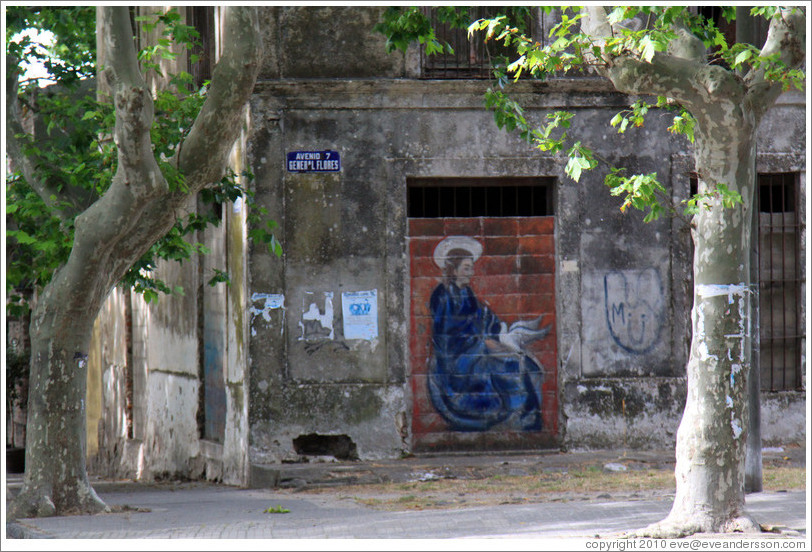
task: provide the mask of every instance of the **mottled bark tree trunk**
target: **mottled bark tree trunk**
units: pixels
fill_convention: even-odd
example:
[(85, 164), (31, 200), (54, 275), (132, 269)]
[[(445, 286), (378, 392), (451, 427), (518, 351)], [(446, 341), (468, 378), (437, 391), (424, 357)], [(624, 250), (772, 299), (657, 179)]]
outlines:
[[(700, 532), (759, 531), (759, 526), (745, 513), (744, 468), (749, 410), (747, 387), (751, 364), (751, 335), (750, 235), (756, 182), (755, 165), (755, 128), (753, 115), (735, 105), (729, 104), (708, 110), (698, 129), (695, 154), (700, 193), (720, 183), (741, 194), (743, 202), (733, 207), (725, 207), (720, 199), (711, 200), (694, 218), (694, 304), (692, 312), (693, 336), (687, 371), (687, 397), (685, 411), (677, 434), (676, 469), (677, 492), (672, 510), (667, 519), (644, 530), (644, 534), (658, 536), (678, 536)], [(713, 121), (708, 120), (713, 112), (717, 114)]]
[[(97, 496), (88, 481), (86, 469), (86, 422), (85, 405), (87, 372), (86, 362), (95, 309), (90, 304), (87, 311), (76, 316), (69, 316), (64, 309), (66, 303), (64, 293), (53, 292), (57, 286), (53, 286), (43, 294), (32, 317), (31, 332), (31, 359), (27, 432), (25, 485), (21, 494), (15, 501), (14, 515), (20, 517), (60, 515), (101, 511), (107, 508)], [(77, 285), (76, 293), (87, 297), (90, 292)], [(63, 323), (67, 317), (69, 324)]]
[[(752, 336), (750, 269), (750, 246), (756, 177), (756, 134), (761, 118), (782, 91), (779, 84), (767, 81), (763, 71), (754, 69), (743, 75), (708, 63), (703, 44), (684, 28), (677, 28), (678, 37), (669, 44), (669, 53), (656, 53), (650, 63), (631, 57), (599, 57), (604, 73), (619, 91), (634, 94), (647, 94), (669, 97), (683, 105), (696, 119), (694, 153), (700, 193), (714, 193), (718, 184), (740, 194), (743, 201), (732, 207), (724, 205), (720, 193), (705, 202), (691, 224), (694, 244), (694, 297), (691, 350), (687, 370), (687, 396), (685, 410), (676, 438), (676, 494), (673, 507), (667, 518), (636, 533), (640, 536), (675, 537), (701, 532), (760, 531), (760, 526), (745, 513), (744, 471), (749, 410), (747, 384), (751, 366)], [(797, 67), (804, 59), (805, 15), (802, 11), (782, 10), (779, 18), (773, 19), (761, 55), (778, 53), (788, 67)], [(590, 5), (583, 29), (599, 43), (620, 30), (609, 24), (604, 7)]]
[[(103, 76), (113, 93), (116, 115), (114, 137), (118, 152), (117, 171), (106, 193), (75, 218), (74, 244), (69, 258), (42, 292), (32, 317), (30, 331), (32, 347), (27, 433), (26, 468), (23, 489), (8, 509), (10, 518), (101, 512), (107, 508), (89, 484), (86, 468), (86, 361), (94, 320), (107, 296), (131, 265), (176, 223), (198, 191), (222, 178), (229, 153), (242, 128), (244, 107), (252, 92), (260, 66), (261, 44), (256, 8), (226, 8), (224, 53), (216, 66), (206, 100), (177, 157), (170, 160), (185, 177), (188, 193), (170, 189), (154, 158), (149, 132), (153, 118), (153, 100), (139, 69), (127, 7), (99, 7), (98, 14), (106, 58)], [(54, 187), (37, 179), (37, 175), (24, 169), (26, 179), (39, 193), (59, 193)], [(15, 123), (8, 141), (15, 141), (14, 132), (22, 127)], [(19, 159), (17, 166), (36, 165), (29, 160)]]

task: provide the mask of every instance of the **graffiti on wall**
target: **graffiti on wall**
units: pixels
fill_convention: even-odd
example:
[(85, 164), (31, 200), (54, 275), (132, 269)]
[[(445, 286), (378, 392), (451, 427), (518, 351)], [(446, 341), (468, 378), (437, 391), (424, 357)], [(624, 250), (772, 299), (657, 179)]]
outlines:
[(432, 356), (429, 367), (428, 386), (432, 404), (453, 431), (483, 431), (503, 422), (511, 428), (532, 431), (541, 429), (541, 387), (543, 376), (542, 366), (527, 350), (527, 345), (546, 336), (552, 326), (540, 327), (541, 317), (531, 320), (517, 321), (510, 325), (502, 321), (488, 306), (478, 299), (470, 285), (475, 275), (475, 264), (482, 252), (482, 245), (475, 239), (465, 236), (449, 236), (435, 247), (434, 261), (444, 276), (432, 293), (429, 306), (432, 326)]
[(640, 270), (611, 271), (604, 276), (604, 300), (606, 320), (612, 341), (626, 351), (633, 354), (646, 354), (659, 342), (664, 316), (664, 292), (660, 271), (654, 268)]

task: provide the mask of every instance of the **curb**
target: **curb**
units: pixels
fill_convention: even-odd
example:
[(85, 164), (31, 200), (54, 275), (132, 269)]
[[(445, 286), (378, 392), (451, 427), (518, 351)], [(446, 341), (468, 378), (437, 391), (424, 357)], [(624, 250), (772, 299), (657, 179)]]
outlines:
[(6, 539), (53, 539), (54, 537), (44, 532), (27, 527), (15, 521), (6, 521)]

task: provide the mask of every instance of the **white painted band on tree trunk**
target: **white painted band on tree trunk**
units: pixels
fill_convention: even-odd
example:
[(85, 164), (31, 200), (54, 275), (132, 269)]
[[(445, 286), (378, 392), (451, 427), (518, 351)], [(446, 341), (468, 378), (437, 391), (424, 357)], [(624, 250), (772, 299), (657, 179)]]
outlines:
[(695, 291), (698, 297), (709, 297), (727, 295), (730, 303), (733, 303), (733, 297), (734, 295), (742, 297), (750, 291), (749, 286), (743, 284), (699, 284), (695, 286)]

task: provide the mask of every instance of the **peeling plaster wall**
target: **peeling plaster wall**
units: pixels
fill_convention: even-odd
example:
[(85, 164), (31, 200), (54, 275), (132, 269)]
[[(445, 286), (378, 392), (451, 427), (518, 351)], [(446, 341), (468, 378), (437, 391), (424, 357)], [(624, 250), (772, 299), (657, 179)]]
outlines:
[[(249, 475), (248, 448), (248, 371), (247, 366), (248, 314), (245, 308), (247, 301), (247, 229), (245, 204), (241, 201), (231, 207), (226, 216), (228, 222), (224, 230), (227, 255), (227, 267), (232, 282), (226, 289), (227, 296), (225, 385), (226, 389), (226, 415), (222, 459), (222, 481), (228, 484), (247, 484)], [(238, 174), (244, 169), (245, 144), (243, 139), (236, 145), (232, 155), (232, 166)]]
[[(97, 322), (89, 358), (88, 409), (89, 469), (96, 473), (147, 480), (163, 477), (207, 478), (239, 485), (247, 483), (247, 413), (245, 365), (245, 310), (232, 308), (234, 303), (243, 304), (245, 292), (243, 254), (229, 259), (233, 285), (227, 289), (222, 283), (216, 293), (201, 285), (198, 261), (193, 259), (183, 264), (161, 263), (156, 273), (171, 286), (184, 286), (185, 296), (162, 296), (157, 303), (146, 304), (140, 296), (116, 289), (105, 304)], [(199, 349), (201, 345), (198, 324), (200, 292), (219, 297), (230, 305), (224, 325), (223, 355), (228, 369), (222, 374), (225, 394), (223, 439), (218, 443), (202, 439), (199, 420), (201, 383)], [(245, 244), (246, 232), (243, 217), (237, 213), (230, 216), (230, 223), (216, 230), (237, 252)], [(129, 384), (132, 407), (127, 409)], [(212, 245), (214, 239), (210, 236), (202, 242)], [(128, 369), (131, 373), (131, 383), (126, 382)]]
[(117, 288), (112, 292), (103, 306), (100, 314), (95, 323), (88, 358), (87, 429), (87, 453), (90, 460), (89, 465), (92, 470), (100, 459), (106, 457), (106, 462), (112, 465), (121, 460), (122, 452), (118, 442), (127, 437), (127, 419), (123, 414), (126, 407), (127, 321), (124, 315), (126, 310), (127, 292)]

